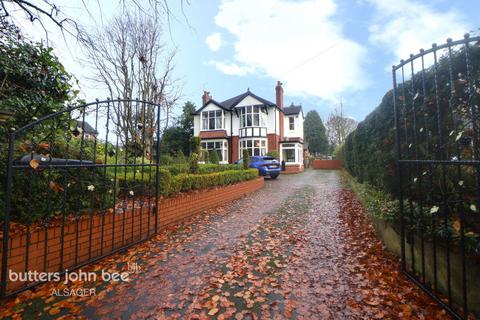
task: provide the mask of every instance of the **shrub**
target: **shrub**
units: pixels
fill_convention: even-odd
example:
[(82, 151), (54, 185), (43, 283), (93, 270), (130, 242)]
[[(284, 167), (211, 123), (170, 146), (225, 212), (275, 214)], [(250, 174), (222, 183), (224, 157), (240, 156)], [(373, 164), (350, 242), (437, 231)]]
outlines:
[(230, 170), (242, 170), (242, 165), (236, 164), (221, 164), (217, 165), (213, 164), (202, 164), (204, 165), (199, 165), (199, 169), (198, 173), (203, 174), (216, 172), (220, 172)]
[(187, 162), (187, 157), (186, 159), (185, 155), (182, 150), (179, 150), (175, 158), (176, 159), (176, 163), (182, 164), (186, 164)]
[(173, 178), (174, 182), (178, 189), (178, 191), (185, 192), (192, 190), (199, 190), (212, 187), (232, 184), (253, 179), (258, 176), (258, 171), (255, 169), (249, 169), (247, 170), (229, 170), (225, 171), (206, 174), (182, 174), (178, 175)]
[(199, 158), (199, 154), (194, 152), (194, 153), (191, 154), (190, 159), (190, 165), (189, 169), (190, 173), (194, 174), (198, 172), (199, 164), (198, 165)]
[(11, 200), (12, 213), (11, 218), (14, 221), (28, 223), (32, 223), (40, 219), (49, 218), (66, 214), (80, 214), (92, 208), (96, 208), (100, 209), (109, 207), (113, 204), (114, 189), (114, 185), (112, 181), (105, 177), (102, 169), (82, 168), (74, 168), (63, 170), (48, 169), (40, 170), (16, 170), (13, 177), (14, 187)]
[(274, 150), (270, 151), (265, 155), (270, 156), (278, 160), (279, 158), (279, 152), (277, 150)]
[(200, 137), (196, 136), (192, 136), (190, 139), (190, 149), (192, 154), (195, 153), (200, 154), (201, 146), (201, 142)]
[(243, 167), (244, 169), (248, 169), (249, 165), (250, 159), (249, 153), (247, 149), (243, 149), (242, 159), (243, 161)]
[(175, 186), (173, 184), (172, 176), (170, 172), (166, 169), (160, 168), (158, 171), (158, 175), (159, 175), (158, 179), (159, 187), (159, 192), (160, 194), (165, 196), (169, 194), (175, 190)]
[(214, 150), (211, 150), (209, 153), (209, 161), (211, 164), (215, 164), (218, 165), (220, 160), (219, 159), (218, 153)]

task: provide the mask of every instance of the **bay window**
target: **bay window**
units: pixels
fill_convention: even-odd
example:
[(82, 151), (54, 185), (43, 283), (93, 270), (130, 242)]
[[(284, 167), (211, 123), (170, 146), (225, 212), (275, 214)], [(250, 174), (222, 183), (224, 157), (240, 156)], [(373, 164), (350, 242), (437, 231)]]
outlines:
[(213, 111), (205, 111), (201, 112), (201, 116), (202, 130), (215, 130), (224, 129), (224, 114), (222, 110), (215, 110)]
[(210, 141), (202, 141), (201, 144), (201, 148), (203, 151), (212, 152), (216, 152), (218, 155), (219, 159), (221, 163), (228, 163), (228, 144), (226, 140), (212, 140)]
[(287, 163), (302, 163), (303, 161), (303, 149), (301, 144), (297, 143), (282, 143), (281, 146), (282, 153), (281, 154), (281, 160), (286, 162)]
[(241, 127), (252, 127), (265, 126), (265, 120), (263, 114), (264, 113), (261, 109), (260, 106), (247, 106), (245, 107), (240, 109), (240, 121)]
[(243, 154), (243, 150), (246, 149), (248, 150), (250, 156), (262, 156), (266, 154), (267, 152), (267, 140), (265, 139), (242, 139), (240, 142), (240, 156), (244, 155)]

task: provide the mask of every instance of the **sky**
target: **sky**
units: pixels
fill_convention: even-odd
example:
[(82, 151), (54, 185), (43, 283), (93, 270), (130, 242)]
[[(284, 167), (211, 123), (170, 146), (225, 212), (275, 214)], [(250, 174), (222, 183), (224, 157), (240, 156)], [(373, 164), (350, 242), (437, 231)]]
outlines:
[[(344, 113), (358, 121), (363, 120), (380, 102), (383, 96), (392, 86), (391, 66), (422, 48), (430, 48), (433, 43), (443, 44), (447, 38), (460, 39), (467, 32), (478, 35), (480, 0), (241, 0), (191, 0), (182, 12), (177, 0), (171, 0), (173, 18), (163, 25), (163, 38), (169, 49), (177, 49), (175, 75), (183, 85), (182, 102), (190, 100), (200, 107), (203, 90), (209, 91), (215, 100), (222, 101), (249, 90), (270, 101), (275, 101), (275, 83), (280, 80), (284, 85), (285, 104), (301, 104), (305, 113), (316, 109), (323, 120), (342, 101)], [(68, 35), (64, 36), (53, 25), (47, 25), (49, 44), (66, 68), (79, 79), (82, 95), (87, 101), (107, 97), (107, 91), (89, 80), (93, 72), (86, 64), (81, 47)], [(86, 1), (56, 0), (64, 15), (77, 19), (88, 31), (100, 27), (122, 12), (118, 0)], [(39, 24), (21, 21), (28, 36), (35, 40), (46, 40), (45, 32)]]

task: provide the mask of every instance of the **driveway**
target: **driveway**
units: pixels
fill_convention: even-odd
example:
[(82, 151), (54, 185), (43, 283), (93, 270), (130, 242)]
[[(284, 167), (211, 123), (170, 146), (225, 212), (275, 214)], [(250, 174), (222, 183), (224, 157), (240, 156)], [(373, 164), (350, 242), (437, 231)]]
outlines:
[(112, 283), (99, 280), (95, 283), (77, 282), (72, 286), (79, 288), (95, 287), (95, 296), (51, 297), (51, 290), (67, 288), (57, 282), (43, 285), (4, 304), (2, 314), (7, 315), (7, 307), (11, 316), (43, 318), (136, 319), (161, 319), (165, 318), (192, 319), (216, 318), (253, 319), (384, 319), (400, 318), (437, 319), (449, 317), (421, 291), (399, 273), (400, 266), (397, 258), (384, 250), (362, 208), (351, 191), (344, 188), (338, 171), (307, 171), (300, 174), (282, 175), (276, 180), (266, 180), (265, 188), (241, 199), (207, 212), (175, 227), (166, 230), (151, 240), (122, 253), (108, 258), (97, 264), (83, 269), (96, 271), (105, 270), (114, 271), (137, 267), (127, 282)]

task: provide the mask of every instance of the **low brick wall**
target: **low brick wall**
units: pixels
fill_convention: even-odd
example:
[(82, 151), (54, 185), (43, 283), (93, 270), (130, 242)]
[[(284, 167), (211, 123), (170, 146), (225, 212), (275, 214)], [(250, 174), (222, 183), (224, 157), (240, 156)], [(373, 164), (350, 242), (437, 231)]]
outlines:
[(321, 160), (315, 159), (317, 160), (313, 160), (312, 164), (312, 168), (315, 169), (341, 169), (341, 161), (339, 160)]
[[(176, 197), (161, 199), (159, 203), (158, 217), (156, 217), (154, 203), (135, 204), (135, 208), (119, 209), (114, 213), (112, 209), (104, 214), (95, 214), (83, 216), (78, 220), (66, 222), (62, 230), (61, 225), (51, 225), (47, 227), (31, 227), (27, 259), (27, 238), (26, 231), (17, 231), (12, 234), (9, 243), (8, 269), (14, 272), (36, 271), (41, 272), (55, 272), (69, 269), (93, 259), (110, 253), (121, 247), (147, 239), (154, 234), (156, 221), (158, 230), (220, 205), (242, 197), (244, 195), (262, 188), (264, 184), (263, 177), (252, 180), (231, 185), (181, 194)], [(13, 291), (24, 286), (23, 281), (8, 282), (7, 291)], [(19, 226), (11, 226), (14, 231)], [(62, 243), (62, 232), (64, 236)], [(0, 247), (0, 256), (2, 252)]]
[(304, 166), (299, 164), (294, 164), (290, 165), (286, 165), (284, 171), (281, 172), (284, 174), (290, 174), (299, 173), (304, 171)]

